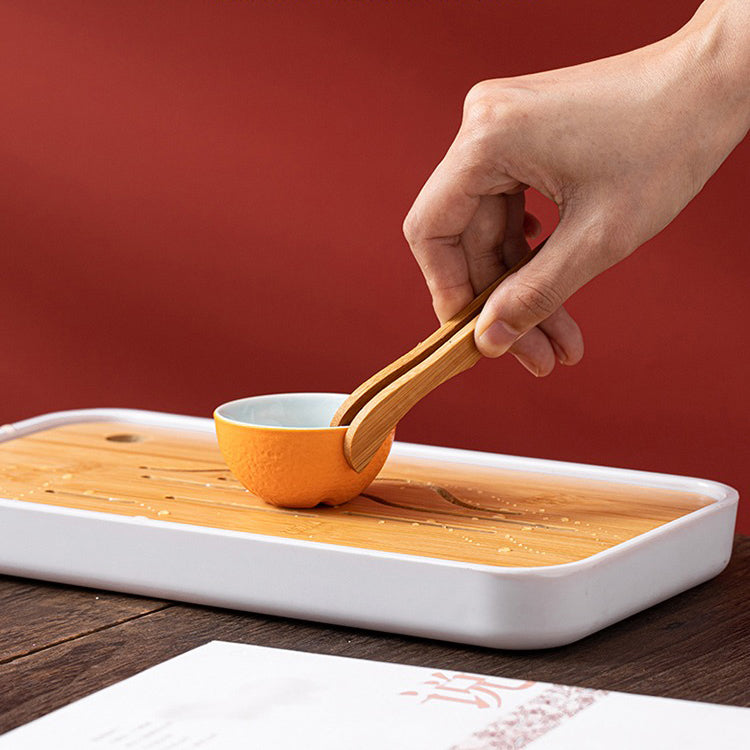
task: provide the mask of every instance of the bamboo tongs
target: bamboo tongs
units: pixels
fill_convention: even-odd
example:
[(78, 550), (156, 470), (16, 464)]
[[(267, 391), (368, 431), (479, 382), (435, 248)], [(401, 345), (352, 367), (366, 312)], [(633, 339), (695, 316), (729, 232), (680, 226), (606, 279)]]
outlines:
[(528, 263), (543, 246), (543, 241), (519, 262), (490, 285), (462, 310), (443, 324), (432, 334), (407, 353), (391, 363), (357, 387), (338, 409), (331, 422), (331, 426), (348, 426), (344, 443), (345, 456), (349, 464), (358, 472), (365, 468), (389, 433), (414, 405), (435, 388), (454, 376), (472, 367), (481, 357), (474, 340), (474, 332), (479, 314), (486, 300), (502, 281)]

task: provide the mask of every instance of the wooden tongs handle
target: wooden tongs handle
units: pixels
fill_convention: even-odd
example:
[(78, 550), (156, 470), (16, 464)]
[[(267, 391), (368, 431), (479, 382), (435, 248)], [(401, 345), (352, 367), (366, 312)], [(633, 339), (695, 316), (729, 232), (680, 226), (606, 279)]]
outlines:
[(344, 450), (347, 461), (356, 471), (362, 471), (368, 464), (388, 434), (413, 406), (436, 387), (456, 375), (472, 367), (481, 357), (473, 339), (477, 320), (484, 303), (501, 282), (529, 262), (543, 246), (543, 241), (518, 263), (489, 286), (462, 310), (443, 324), (432, 334), (404, 355), (391, 363), (357, 387), (338, 409), (331, 422), (331, 426), (348, 426), (344, 444)]

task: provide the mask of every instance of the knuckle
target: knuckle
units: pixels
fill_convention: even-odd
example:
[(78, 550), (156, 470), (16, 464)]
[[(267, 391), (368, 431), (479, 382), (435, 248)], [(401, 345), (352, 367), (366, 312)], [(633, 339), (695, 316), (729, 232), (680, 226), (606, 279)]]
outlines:
[(466, 95), (464, 103), (464, 128), (478, 137), (492, 132), (512, 130), (524, 116), (522, 99), (516, 89), (508, 85), (501, 79), (481, 81), (473, 86)]
[(417, 235), (418, 229), (418, 219), (416, 213), (411, 209), (404, 219), (402, 226), (403, 235), (409, 244), (411, 244)]
[(476, 105), (491, 100), (494, 87), (493, 82), (489, 80), (483, 80), (473, 85), (466, 94), (464, 101), (464, 111), (470, 110)]
[(514, 293), (515, 300), (523, 312), (535, 320), (542, 320), (548, 317), (558, 309), (564, 302), (563, 296), (553, 284), (540, 279), (532, 281), (517, 281)]
[(475, 85), (468, 93), (464, 104), (463, 125), (466, 130), (477, 136), (495, 129), (502, 116), (503, 110), (503, 101), (498, 96), (491, 82), (485, 80)]
[(471, 260), (476, 265), (490, 266), (499, 270), (504, 267), (503, 266), (497, 247), (488, 246), (484, 247), (478, 248), (471, 254)]
[(465, 116), (470, 116), (479, 113), (491, 111), (495, 101), (492, 86), (489, 81), (483, 81), (474, 85), (467, 94), (464, 101), (464, 112)]

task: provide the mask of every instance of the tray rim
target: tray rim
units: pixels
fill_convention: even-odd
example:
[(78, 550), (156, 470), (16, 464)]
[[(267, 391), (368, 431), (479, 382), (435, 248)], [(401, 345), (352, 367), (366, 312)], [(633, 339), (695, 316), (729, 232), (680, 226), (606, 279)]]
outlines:
[[(14, 508), (35, 512), (101, 520), (110, 523), (166, 529), (186, 533), (201, 533), (267, 543), (274, 542), (286, 546), (304, 549), (334, 549), (351, 554), (472, 570), (510, 578), (523, 576), (558, 577), (581, 572), (604, 561), (651, 543), (681, 527), (737, 505), (740, 493), (734, 488), (718, 481), (703, 478), (597, 465), (395, 441), (391, 453), (403, 458), (434, 459), (437, 451), (443, 461), (555, 476), (582, 477), (584, 470), (588, 479), (645, 487), (698, 492), (714, 499), (713, 503), (589, 556), (571, 562), (536, 566), (509, 566), (486, 564), (308, 540), (150, 518), (59, 506), (0, 497), (0, 508)], [(130, 408), (102, 407), (51, 412), (0, 426), (0, 444), (44, 430), (69, 424), (112, 421), (215, 434), (213, 418)]]

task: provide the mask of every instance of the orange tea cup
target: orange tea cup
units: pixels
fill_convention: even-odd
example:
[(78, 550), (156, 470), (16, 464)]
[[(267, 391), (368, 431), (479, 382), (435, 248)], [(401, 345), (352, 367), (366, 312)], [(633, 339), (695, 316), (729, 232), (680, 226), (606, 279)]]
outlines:
[(250, 492), (273, 505), (308, 509), (319, 504), (339, 505), (357, 496), (371, 483), (382, 467), (390, 451), (395, 431), (386, 438), (371, 461), (361, 473), (350, 467), (344, 455), (344, 438), (347, 427), (329, 427), (330, 420), (347, 395), (323, 393), (291, 393), (257, 396), (235, 400), (221, 405), (213, 412), (219, 446), (224, 459), (234, 475)]

